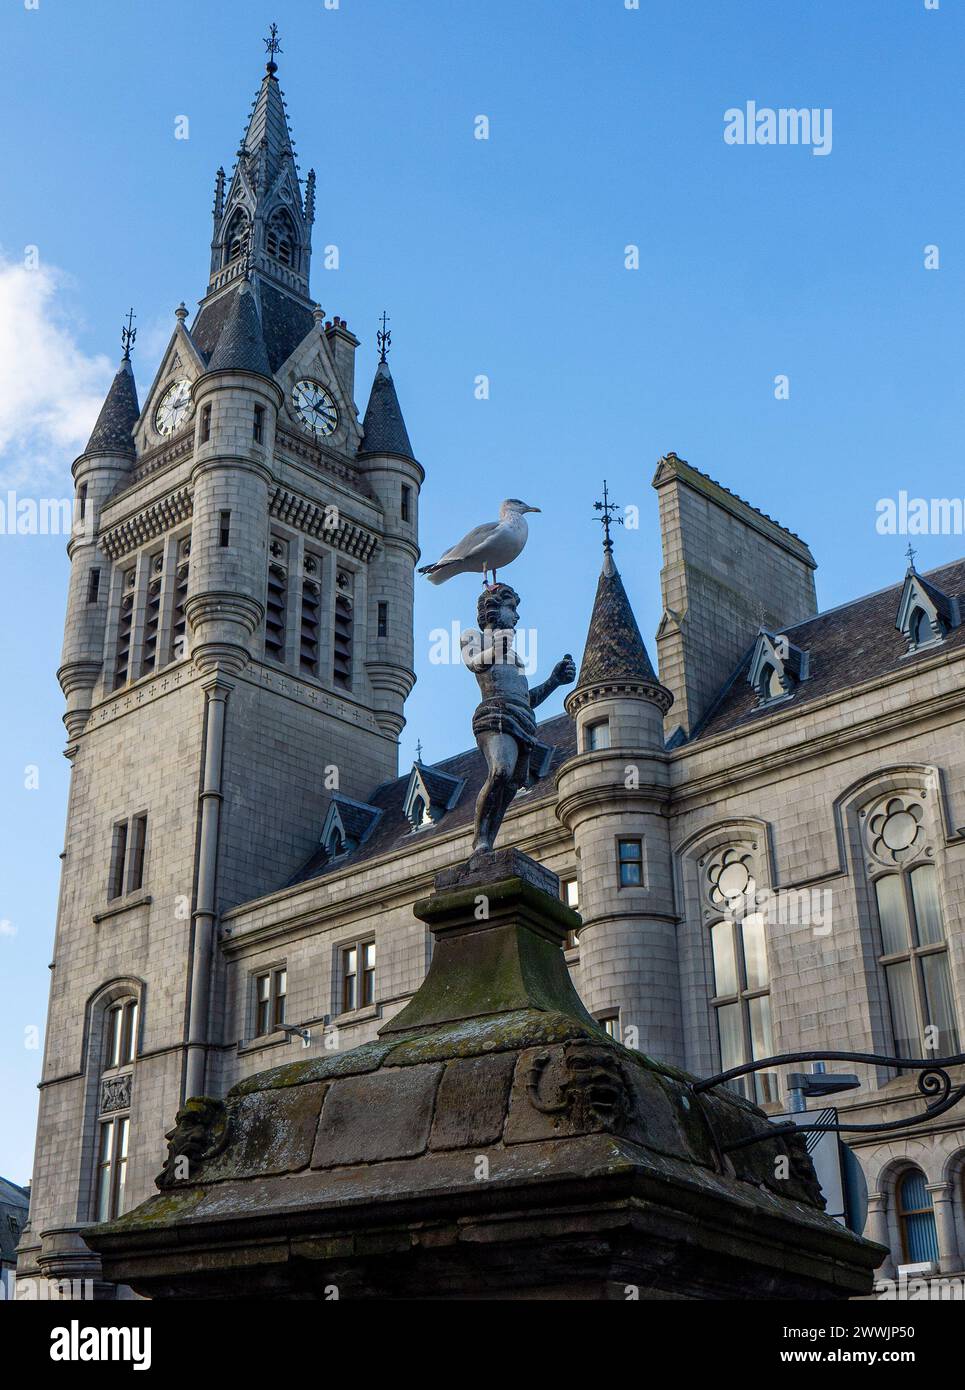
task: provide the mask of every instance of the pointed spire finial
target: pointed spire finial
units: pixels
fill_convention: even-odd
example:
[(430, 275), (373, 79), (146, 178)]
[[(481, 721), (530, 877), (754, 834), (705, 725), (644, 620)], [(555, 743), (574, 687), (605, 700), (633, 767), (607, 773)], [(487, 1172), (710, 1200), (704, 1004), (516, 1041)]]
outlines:
[(618, 504), (610, 503), (606, 479), (604, 480), (603, 489), (603, 501), (594, 502), (594, 508), (603, 514), (599, 517), (593, 519), (600, 521), (604, 529), (604, 536), (603, 547), (605, 554), (611, 554), (613, 549), (610, 528), (613, 523), (624, 525), (623, 518), (615, 515), (619, 508)]
[(422, 763), (423, 746), (420, 739), (418, 740), (416, 746), (416, 762), (420, 764)]
[(130, 308), (128, 316), (127, 323), (122, 329), (121, 338), (123, 353), (123, 360), (130, 361), (131, 352), (136, 336), (136, 330), (133, 326), (133, 321), (135, 317), (133, 308)]
[(377, 333), (377, 342), (379, 350), (379, 363), (386, 363), (387, 359), (387, 354), (391, 344), (391, 332), (387, 329), (388, 317), (385, 310), (381, 318), (382, 327)]
[(278, 34), (277, 24), (273, 22), (270, 27), (269, 36), (264, 41), (269, 56), (269, 60), (266, 66), (266, 71), (272, 76), (277, 70), (277, 65), (274, 60), (276, 53), (282, 52)]
[(917, 553), (909, 541), (909, 544), (906, 552), (905, 552), (909, 562), (909, 570), (915, 570), (915, 559)]

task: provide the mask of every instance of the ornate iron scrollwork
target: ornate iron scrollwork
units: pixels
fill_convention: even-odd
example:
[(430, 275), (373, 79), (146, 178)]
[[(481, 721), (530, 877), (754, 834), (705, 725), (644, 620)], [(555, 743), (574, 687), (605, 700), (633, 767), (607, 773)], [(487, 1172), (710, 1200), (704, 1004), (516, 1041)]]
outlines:
[(841, 1061), (885, 1066), (897, 1070), (918, 1071), (917, 1087), (922, 1096), (930, 1099), (921, 1114), (887, 1122), (858, 1124), (841, 1122), (838, 1118), (829, 1123), (799, 1124), (793, 1121), (772, 1125), (758, 1133), (723, 1146), (726, 1151), (769, 1140), (791, 1133), (833, 1133), (856, 1132), (881, 1133), (905, 1129), (931, 1121), (965, 1099), (965, 1083), (954, 1086), (948, 1068), (965, 1065), (965, 1054), (931, 1060), (900, 1058), (878, 1054), (838, 1051), (808, 1051), (780, 1055), (745, 1064), (693, 1083), (691, 1088), (694, 1093), (710, 1090), (731, 1080), (765, 1069), (774, 1069), (788, 1064), (812, 1061)]

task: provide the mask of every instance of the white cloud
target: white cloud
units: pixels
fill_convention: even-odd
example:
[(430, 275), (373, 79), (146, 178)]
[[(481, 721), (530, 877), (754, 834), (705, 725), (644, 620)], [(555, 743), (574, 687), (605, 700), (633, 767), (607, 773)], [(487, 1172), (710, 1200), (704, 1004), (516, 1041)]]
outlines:
[(106, 355), (89, 356), (79, 347), (63, 301), (64, 275), (54, 267), (29, 268), (0, 256), (0, 486), (34, 496), (70, 493), (70, 464), (86, 443), (117, 366)]
[(16, 928), (12, 922), (8, 919), (0, 919), (0, 937), (5, 936), (12, 936), (16, 935)]

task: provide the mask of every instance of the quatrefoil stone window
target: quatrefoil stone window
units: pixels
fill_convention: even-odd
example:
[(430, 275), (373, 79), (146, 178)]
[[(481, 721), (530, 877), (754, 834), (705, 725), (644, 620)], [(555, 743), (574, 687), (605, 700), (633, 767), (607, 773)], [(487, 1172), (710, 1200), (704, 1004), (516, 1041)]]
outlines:
[(874, 809), (868, 820), (867, 833), (871, 853), (881, 862), (890, 865), (900, 865), (919, 855), (925, 847), (924, 810), (921, 804), (909, 797), (892, 797)]

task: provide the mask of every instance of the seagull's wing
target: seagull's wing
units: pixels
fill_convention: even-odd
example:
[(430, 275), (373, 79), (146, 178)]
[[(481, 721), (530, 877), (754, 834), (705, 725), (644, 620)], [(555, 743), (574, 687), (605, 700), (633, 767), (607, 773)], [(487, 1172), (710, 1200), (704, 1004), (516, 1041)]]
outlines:
[(481, 554), (485, 546), (499, 526), (499, 522), (491, 522), (477, 526), (444, 554), (437, 563), (438, 567), (452, 562), (463, 561), (471, 558), (477, 554)]

